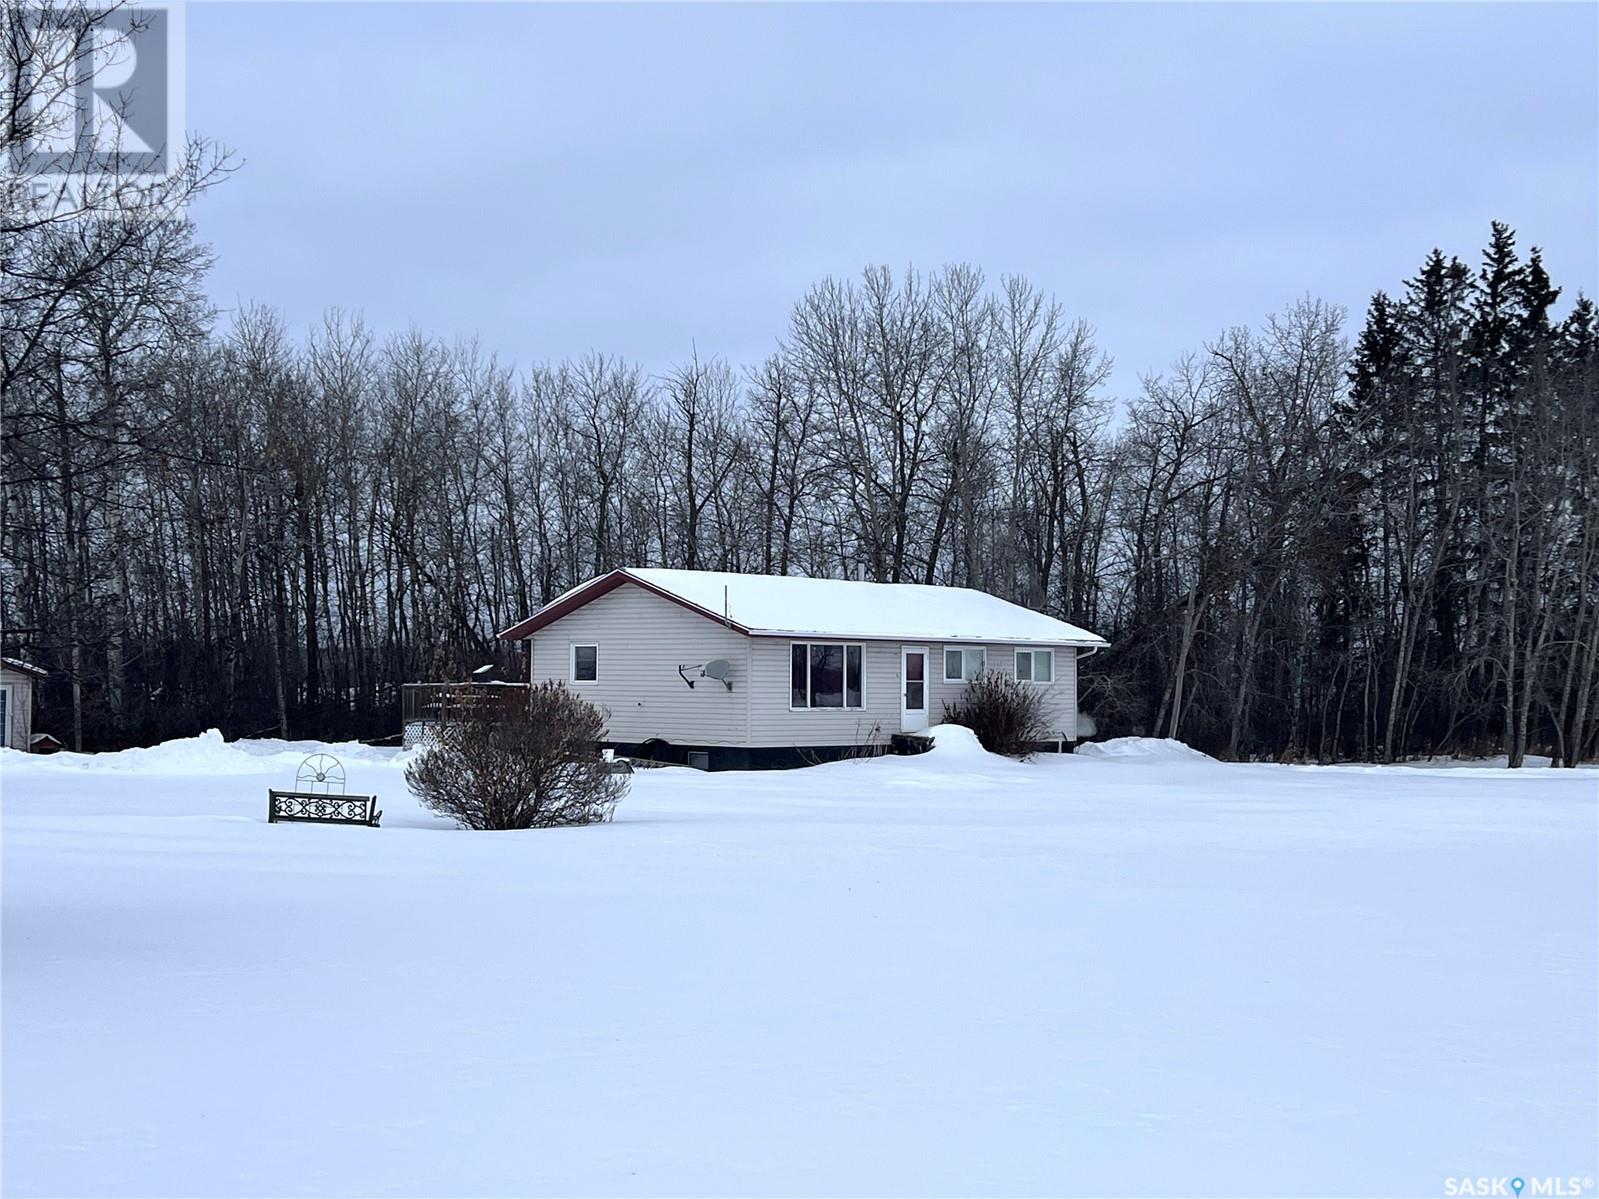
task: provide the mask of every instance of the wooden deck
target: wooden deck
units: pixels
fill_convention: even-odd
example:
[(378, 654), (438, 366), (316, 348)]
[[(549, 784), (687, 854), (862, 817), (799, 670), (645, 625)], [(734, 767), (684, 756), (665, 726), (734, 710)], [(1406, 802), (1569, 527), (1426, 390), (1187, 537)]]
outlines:
[(511, 696), (525, 696), (529, 684), (515, 683), (415, 683), (402, 685), (402, 741), (405, 749), (424, 744), (440, 728), (463, 719), (487, 706), (503, 703)]

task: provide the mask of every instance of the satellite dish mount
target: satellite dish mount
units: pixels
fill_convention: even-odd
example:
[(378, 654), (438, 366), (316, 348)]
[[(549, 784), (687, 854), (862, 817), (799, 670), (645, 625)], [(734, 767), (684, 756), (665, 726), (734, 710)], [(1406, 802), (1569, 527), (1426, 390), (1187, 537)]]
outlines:
[(715, 659), (698, 665), (679, 665), (677, 669), (680, 676), (690, 689), (694, 689), (697, 679), (708, 678), (721, 682), (730, 693), (733, 689), (729, 676), (731, 672), (731, 665), (726, 659)]

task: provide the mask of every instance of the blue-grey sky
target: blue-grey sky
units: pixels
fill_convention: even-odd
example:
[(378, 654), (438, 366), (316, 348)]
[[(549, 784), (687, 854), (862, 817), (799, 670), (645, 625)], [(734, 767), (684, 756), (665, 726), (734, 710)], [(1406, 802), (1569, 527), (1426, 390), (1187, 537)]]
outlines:
[(808, 284), (872, 264), (973, 262), (992, 278), (1021, 272), (1098, 328), (1118, 395), (1228, 325), (1253, 322), (1309, 292), (1350, 308), (1354, 327), (1372, 290), (1396, 290), (1434, 244), (1474, 261), (1496, 217), (1542, 248), (1557, 284), (1593, 294), (1599, 269), (1599, 7), (1591, 4), (1209, 4), (575, 5), (462, 2), (445, 4), (190, 4), (188, 15), (188, 124), (236, 149), (243, 167), (193, 211), (218, 256), (210, 291), (223, 310), (251, 300), (273, 305), (302, 328), (330, 305), (363, 311), (373, 328), (468, 336), (519, 365), (604, 348), (657, 371), (697, 350), (745, 363), (769, 353)]

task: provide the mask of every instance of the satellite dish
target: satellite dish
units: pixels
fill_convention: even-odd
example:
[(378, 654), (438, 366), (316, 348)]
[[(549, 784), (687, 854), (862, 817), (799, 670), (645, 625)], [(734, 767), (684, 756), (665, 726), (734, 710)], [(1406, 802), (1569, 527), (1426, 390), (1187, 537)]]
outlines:
[[(729, 692), (733, 689), (728, 677), (732, 669), (730, 663), (723, 659), (715, 659), (697, 666), (678, 666), (678, 673), (690, 689), (694, 688), (696, 678), (708, 678), (722, 682)], [(698, 674), (691, 679), (689, 672), (696, 670)]]

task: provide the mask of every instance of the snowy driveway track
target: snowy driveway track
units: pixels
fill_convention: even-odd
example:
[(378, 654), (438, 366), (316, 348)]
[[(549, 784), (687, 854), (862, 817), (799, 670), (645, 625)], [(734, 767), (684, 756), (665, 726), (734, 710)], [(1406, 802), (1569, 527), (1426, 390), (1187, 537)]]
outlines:
[(514, 834), (457, 833), (413, 806), (392, 753), (339, 746), (353, 790), (380, 794), (383, 829), (265, 824), (265, 788), (283, 783), (305, 749), (200, 739), (92, 762), (2, 754), (4, 1188), (7, 1195), (586, 1194), (1442, 1194), (1447, 1177), (1595, 1175), (1598, 777), (1594, 772), (1270, 767), (1130, 756), (1006, 763), (949, 739), (930, 755), (768, 774), (641, 773), (611, 826)]

